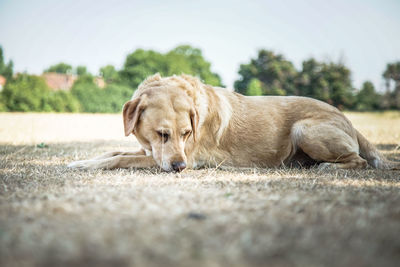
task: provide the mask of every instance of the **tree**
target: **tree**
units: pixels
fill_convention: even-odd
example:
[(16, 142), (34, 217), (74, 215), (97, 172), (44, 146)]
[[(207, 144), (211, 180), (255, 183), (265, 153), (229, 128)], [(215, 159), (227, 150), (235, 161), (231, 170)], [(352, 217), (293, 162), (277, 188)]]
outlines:
[(100, 68), (100, 75), (102, 76), (106, 83), (109, 83), (120, 82), (120, 79), (118, 71), (116, 70), (114, 66), (110, 65), (103, 66), (105, 67)]
[(44, 110), (49, 91), (49, 89), (43, 79), (37, 76), (30, 75), (26, 74), (21, 74), (14, 79), (8, 82), (2, 92), (3, 98), (4, 103), (7, 109), (11, 111), (40, 111)]
[(329, 84), (325, 77), (323, 70), (326, 69), (323, 63), (318, 62), (312, 58), (302, 62), (302, 69), (299, 73), (298, 77), (296, 81), (296, 85), (299, 91), (299, 95), (315, 98), (327, 102), (332, 102), (330, 99), (330, 91)]
[(246, 93), (246, 95), (253, 96), (258, 96), (262, 95), (262, 87), (261, 83), (258, 79), (254, 78), (252, 78), (249, 83)]
[(54, 72), (64, 74), (71, 73), (72, 71), (72, 66), (68, 64), (62, 62), (55, 65), (50, 66), (48, 69), (44, 70), (44, 72)]
[(380, 99), (380, 95), (375, 92), (374, 85), (369, 81), (367, 81), (363, 83), (362, 88), (358, 93), (356, 96), (357, 101), (356, 102), (356, 109), (360, 111), (369, 111), (374, 110), (379, 108)]
[(84, 66), (77, 66), (76, 69), (76, 73), (78, 76), (82, 76), (83, 75), (88, 74), (87, 68)]
[(163, 59), (163, 55), (157, 52), (150, 50), (137, 49), (137, 50), (127, 56), (124, 66), (120, 73), (121, 76), (126, 83), (133, 88), (137, 88), (138, 85), (147, 77), (153, 74), (158, 72), (165, 75), (166, 70), (165, 63)]
[(68, 92), (58, 91), (60, 92), (52, 92), (42, 78), (37, 76), (25, 74), (21, 74), (14, 78), (8, 81), (4, 89), (1, 93), (1, 97), (3, 104), (2, 110), (27, 112), (31, 111), (38, 112), (44, 111), (48, 112), (52, 111), (61, 112), (76, 112), (80, 109), (78, 101)]
[(7, 80), (10, 80), (12, 78), (13, 74), (13, 62), (11, 59), (6, 65), (5, 61), (2, 47), (0, 45), (0, 75), (4, 76)]
[(211, 71), (211, 63), (205, 60), (200, 49), (192, 47), (188, 45), (183, 45), (177, 47), (166, 54), (165, 57), (167, 69), (167, 75), (179, 74), (184, 73), (200, 77), (205, 83), (210, 85), (221, 86), (221, 79), (219, 75)]
[(89, 112), (94, 113), (98, 112), (105, 113), (121, 112), (123, 104), (131, 98), (133, 91), (130, 87), (119, 84), (111, 84), (107, 85), (104, 89), (97, 87), (93, 82), (93, 78), (90, 76), (81, 76), (75, 83), (71, 90), (72, 95), (79, 101), (81, 107), (83, 112)]
[(236, 91), (246, 95), (250, 81), (254, 78), (258, 79), (262, 84), (262, 95), (296, 95), (297, 93), (294, 82), (297, 75), (297, 72), (292, 63), (284, 58), (282, 55), (266, 50), (260, 50), (258, 53), (257, 58), (251, 59), (249, 64), (244, 64), (240, 65), (239, 74), (241, 76), (239, 80), (235, 81), (234, 86)]
[(243, 94), (249, 94), (251, 91), (249, 87), (254, 78), (260, 81), (263, 95), (300, 95), (315, 98), (329, 103), (340, 108), (352, 108), (355, 100), (354, 94), (354, 90), (351, 84), (350, 70), (341, 63), (329, 63), (319, 62), (312, 58), (303, 62), (302, 66), (302, 70), (298, 72), (290, 61), (286, 60), (282, 55), (266, 50), (260, 50), (256, 58), (250, 60), (250, 63), (241, 65), (239, 71), (240, 79), (234, 83), (235, 90)]
[(177, 75), (184, 73), (197, 76), (206, 83), (214, 85), (221, 85), (221, 80), (218, 74), (214, 73), (210, 70), (211, 64), (204, 59), (200, 50), (189, 46), (180, 46), (164, 54), (151, 50), (138, 49), (127, 56), (123, 69), (119, 72), (123, 82), (124, 82), (133, 88), (135, 88), (147, 77), (157, 72), (164, 76)]
[(98, 112), (100, 111), (104, 103), (101, 96), (101, 89), (95, 85), (92, 78), (83, 76), (76, 81), (71, 89), (71, 93), (79, 102), (81, 106), (83, 112)]
[(354, 90), (351, 83), (351, 72), (347, 67), (340, 63), (329, 62), (331, 63), (319, 62), (312, 58), (302, 62), (302, 68), (296, 81), (296, 85), (299, 91), (299, 95), (307, 96), (321, 100), (340, 108), (352, 108), (355, 100), (354, 94)]
[(105, 104), (105, 108), (103, 112), (114, 113), (121, 112), (124, 104), (131, 99), (133, 92), (132, 88), (119, 84), (110, 84), (105, 88), (103, 89), (104, 97), (106, 103)]
[(346, 108), (350, 109), (353, 108), (355, 97), (354, 89), (351, 83), (351, 73), (349, 69), (340, 63), (331, 63), (326, 64), (326, 63), (323, 64), (322, 73), (326, 82), (327, 80), (330, 95), (330, 99), (328, 102), (335, 106), (339, 108)]
[(400, 109), (400, 61), (396, 62), (387, 64), (386, 68), (383, 74), (383, 76), (386, 82), (386, 92), (385, 97), (389, 105), (386, 107), (391, 108), (393, 108)]
[(64, 112), (77, 112), (81, 111), (81, 106), (79, 102), (70, 92), (62, 91), (57, 91), (53, 92), (50, 92), (48, 99), (48, 105), (50, 110), (45, 110), (47, 111)]
[(335, 63), (331, 62), (327, 63), (323, 62), (319, 62), (313, 58), (311, 58), (302, 62), (302, 70), (300, 71), (296, 80), (296, 86), (299, 95), (310, 97), (324, 101), (340, 108), (345, 108), (352, 109), (355, 101), (354, 90), (351, 83), (351, 73), (349, 69), (341, 63)]

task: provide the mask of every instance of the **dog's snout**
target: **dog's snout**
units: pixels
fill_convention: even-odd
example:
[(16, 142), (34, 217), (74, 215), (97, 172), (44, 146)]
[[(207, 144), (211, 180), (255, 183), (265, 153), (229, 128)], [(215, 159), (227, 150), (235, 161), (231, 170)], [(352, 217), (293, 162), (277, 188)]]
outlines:
[(172, 164), (171, 164), (174, 171), (179, 172), (180, 172), (186, 168), (186, 163), (182, 161), (175, 161), (177, 162), (172, 162)]

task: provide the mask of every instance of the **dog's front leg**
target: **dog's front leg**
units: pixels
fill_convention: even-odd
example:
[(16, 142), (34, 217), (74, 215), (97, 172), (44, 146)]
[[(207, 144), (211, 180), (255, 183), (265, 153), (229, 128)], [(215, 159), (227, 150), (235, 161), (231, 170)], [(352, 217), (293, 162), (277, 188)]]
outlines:
[(127, 168), (145, 168), (157, 166), (157, 165), (152, 156), (146, 156), (124, 155), (116, 155), (118, 156), (107, 157), (109, 158), (96, 159), (77, 161), (71, 163), (67, 166), (71, 168), (84, 169), (104, 169)]
[(108, 152), (104, 154), (99, 156), (92, 159), (90, 160), (95, 160), (104, 159), (120, 155), (125, 155), (138, 156), (142, 156), (146, 155), (146, 153), (144, 149), (140, 149), (140, 150), (133, 152), (124, 152), (118, 151)]

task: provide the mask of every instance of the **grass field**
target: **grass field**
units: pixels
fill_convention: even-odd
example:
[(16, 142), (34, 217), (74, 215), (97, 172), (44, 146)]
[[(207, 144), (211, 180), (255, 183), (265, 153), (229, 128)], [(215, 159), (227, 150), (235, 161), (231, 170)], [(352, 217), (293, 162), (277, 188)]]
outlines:
[[(157, 169), (143, 170), (82, 171), (66, 169), (66, 164), (73, 160), (84, 159), (112, 150), (131, 150), (139, 147), (133, 137), (123, 137), (122, 118), (118, 115), (46, 114), (14, 114), (0, 113), (0, 266), (276, 266), (400, 266), (400, 171), (361, 170), (275, 169), (216, 169), (188, 170), (178, 174), (161, 172)], [(400, 113), (392, 112), (383, 114), (351, 113), (347, 114), (357, 128), (390, 159), (400, 161)]]

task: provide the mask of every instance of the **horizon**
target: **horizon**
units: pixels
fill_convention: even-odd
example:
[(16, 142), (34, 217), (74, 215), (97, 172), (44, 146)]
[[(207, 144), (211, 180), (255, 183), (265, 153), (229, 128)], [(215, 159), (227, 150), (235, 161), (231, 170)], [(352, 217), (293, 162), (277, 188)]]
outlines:
[(154, 7), (154, 1), (143, 3), (132, 1), (115, 1), (113, 6), (106, 1), (69, 1), (60, 3), (43, 0), (31, 2), (25, 0), (17, 1), (0, 1), (0, 44), (3, 48), (6, 61), (13, 60), (15, 72), (26, 72), (40, 75), (46, 67), (63, 61), (73, 66), (85, 65), (91, 73), (97, 74), (100, 67), (110, 64), (120, 70), (128, 54), (139, 48), (155, 50), (164, 53), (179, 45), (188, 44), (201, 50), (206, 60), (210, 62), (212, 71), (218, 73), (227, 87), (232, 88), (235, 80), (239, 78), (238, 71), (240, 64), (247, 63), (256, 56), (258, 50), (265, 49), (281, 54), (299, 70), (303, 61), (311, 57), (321, 61), (343, 62), (352, 72), (353, 87), (360, 88), (363, 82), (368, 80), (374, 83), (377, 91), (382, 91), (384, 86), (382, 75), (387, 63), (400, 61), (400, 40), (398, 32), (400, 28), (400, 2), (389, 0), (382, 2), (374, 0), (348, 2), (341, 0), (334, 3), (321, 3), (315, 0), (305, 1), (301, 3), (291, 0), (277, 3), (273, 2), (256, 1), (245, 3), (228, 1), (193, 3), (174, 1)]

